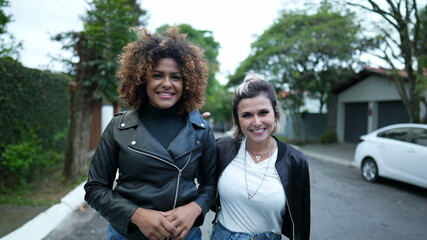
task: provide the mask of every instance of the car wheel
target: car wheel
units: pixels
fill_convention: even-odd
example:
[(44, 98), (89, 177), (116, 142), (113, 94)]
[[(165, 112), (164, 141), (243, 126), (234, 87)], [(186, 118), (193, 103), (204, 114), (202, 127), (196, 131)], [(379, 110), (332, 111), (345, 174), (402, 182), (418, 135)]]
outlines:
[(361, 169), (362, 175), (365, 180), (371, 182), (373, 182), (377, 181), (378, 177), (378, 168), (376, 163), (374, 159), (370, 158), (366, 158), (362, 163)]

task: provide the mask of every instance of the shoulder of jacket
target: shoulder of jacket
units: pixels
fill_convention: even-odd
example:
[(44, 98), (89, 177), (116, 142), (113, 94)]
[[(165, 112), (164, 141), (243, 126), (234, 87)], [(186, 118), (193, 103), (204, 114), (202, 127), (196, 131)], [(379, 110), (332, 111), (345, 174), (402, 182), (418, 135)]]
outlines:
[(298, 153), (298, 150), (291, 145), (279, 139), (275, 136), (272, 136), (276, 139), (278, 146), (278, 153), (280, 158), (292, 156), (294, 156), (297, 151)]
[(125, 129), (133, 127), (137, 125), (138, 123), (138, 112), (134, 110), (129, 110), (127, 111), (123, 111), (116, 114), (115, 113), (114, 119), (115, 117), (115, 121), (118, 125), (118, 129)]
[(217, 145), (218, 150), (221, 151), (228, 152), (226, 151), (233, 150), (238, 151), (239, 148), (241, 144), (241, 142), (236, 140), (235, 138), (227, 135), (216, 139)]
[(122, 111), (114, 114), (115, 118), (117, 116), (119, 116), (124, 114), (129, 111)]
[(209, 123), (202, 117), (199, 111), (195, 110), (196, 111), (193, 111), (188, 114), (189, 118), (189, 120), (192, 124), (201, 128), (205, 129), (209, 127)]
[(305, 164), (304, 165), (308, 164), (308, 162), (303, 152), (298, 149), (292, 145), (279, 140), (278, 142), (279, 144), (279, 154), (281, 154), (283, 159), (294, 159), (301, 164)]
[(230, 136), (226, 135), (221, 137), (220, 137), (216, 139), (217, 143), (220, 144), (229, 144), (235, 142), (236, 142), (235, 138), (234, 138)]
[(290, 144), (286, 143), (285, 143), (289, 152), (293, 155), (300, 157), (304, 154), (298, 149), (294, 146)]

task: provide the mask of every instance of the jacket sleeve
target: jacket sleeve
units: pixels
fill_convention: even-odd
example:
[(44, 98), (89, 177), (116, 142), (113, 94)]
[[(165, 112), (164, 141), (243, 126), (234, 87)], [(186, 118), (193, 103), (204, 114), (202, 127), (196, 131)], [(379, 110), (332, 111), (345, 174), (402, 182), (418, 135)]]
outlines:
[(206, 138), (202, 157), (201, 158), (199, 164), (198, 176), (197, 177), (199, 185), (197, 198), (194, 200), (202, 209), (202, 214), (196, 219), (195, 224), (197, 226), (203, 225), (204, 217), (209, 210), (209, 208), (214, 202), (217, 180), (216, 174), (217, 160), (216, 142), (215, 137), (211, 128), (208, 128), (208, 133)]
[(118, 167), (119, 146), (114, 139), (114, 121), (118, 119), (115, 116), (111, 121), (103, 133), (101, 139), (90, 164), (87, 183), (85, 184), (84, 188), (86, 192), (85, 199), (91, 207), (92, 207), (97, 211), (120, 232), (127, 234), (131, 217), (138, 207), (137, 205), (112, 190)]
[(302, 203), (301, 208), (302, 206), (301, 227), (301, 240), (310, 240), (311, 208), (310, 185), (309, 169), (308, 162), (305, 157), (302, 153), (301, 159), (302, 168), (301, 181), (301, 186), (302, 188), (301, 193)]

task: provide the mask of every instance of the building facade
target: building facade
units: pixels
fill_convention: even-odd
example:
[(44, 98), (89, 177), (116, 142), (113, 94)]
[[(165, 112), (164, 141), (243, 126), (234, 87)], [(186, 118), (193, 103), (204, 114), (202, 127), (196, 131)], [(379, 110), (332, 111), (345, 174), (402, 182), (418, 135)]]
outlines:
[[(337, 137), (339, 142), (357, 143), (360, 136), (377, 129), (392, 124), (409, 122), (409, 115), (392, 80), (387, 77), (385, 70), (373, 68), (365, 68), (364, 70), (344, 84), (335, 89), (334, 92), (337, 96)], [(424, 106), (421, 106), (421, 116), (426, 110)]]

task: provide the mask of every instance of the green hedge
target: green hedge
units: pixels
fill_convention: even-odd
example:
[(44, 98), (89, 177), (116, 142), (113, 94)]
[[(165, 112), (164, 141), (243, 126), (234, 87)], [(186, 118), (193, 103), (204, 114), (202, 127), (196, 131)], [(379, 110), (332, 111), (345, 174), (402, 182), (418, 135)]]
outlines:
[[(65, 75), (23, 67), (21, 64), (8, 59), (0, 59), (0, 124), (1, 128), (0, 141), (0, 190), (6, 186), (15, 186), (35, 178), (53, 161), (59, 160), (56, 154), (64, 152), (68, 112), (69, 83), (70, 77)], [(19, 176), (23, 179), (13, 179)]]

